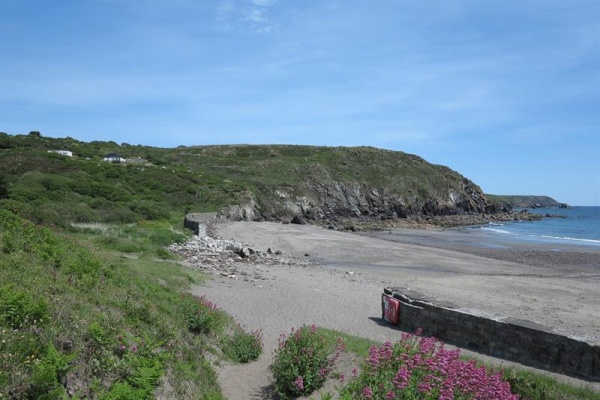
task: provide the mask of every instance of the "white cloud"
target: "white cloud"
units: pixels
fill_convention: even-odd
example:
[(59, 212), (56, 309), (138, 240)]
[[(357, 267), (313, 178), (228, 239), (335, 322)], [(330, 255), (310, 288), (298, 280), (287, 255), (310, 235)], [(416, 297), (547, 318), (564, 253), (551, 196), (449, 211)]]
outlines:
[(235, 10), (235, 8), (234, 4), (230, 1), (222, 1), (220, 2), (219, 2), (216, 8), (217, 18), (219, 20), (224, 20), (228, 19)]
[(219, 25), (219, 29), (227, 31), (250, 32), (263, 34), (272, 32), (281, 26), (280, 24), (271, 22), (269, 15), (269, 7), (276, 4), (277, 0), (254, 0), (250, 2), (237, 0), (225, 0), (218, 3), (216, 7), (216, 21)]
[(265, 12), (263, 10), (256, 8), (250, 8), (252, 9), (248, 9), (241, 12), (241, 20), (243, 21), (247, 21), (255, 23), (261, 23), (266, 21), (267, 20)]
[(255, 5), (265, 7), (273, 5), (277, 3), (279, 1), (277, 0), (254, 0), (251, 2)]

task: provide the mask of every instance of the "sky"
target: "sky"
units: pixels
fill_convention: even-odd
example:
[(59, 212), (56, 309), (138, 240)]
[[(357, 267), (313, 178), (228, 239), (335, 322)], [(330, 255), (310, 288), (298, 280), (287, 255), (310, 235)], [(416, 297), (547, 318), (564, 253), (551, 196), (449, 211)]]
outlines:
[(0, 131), (20, 135), (36, 129), (46, 136), (168, 147), (219, 144), (294, 144), (336, 146), (371, 146), (419, 155), (431, 163), (445, 165), (477, 183), (487, 194), (547, 195), (572, 205), (600, 205), (600, 0), (399, 1), (368, 0), (163, 0), (0, 0)]

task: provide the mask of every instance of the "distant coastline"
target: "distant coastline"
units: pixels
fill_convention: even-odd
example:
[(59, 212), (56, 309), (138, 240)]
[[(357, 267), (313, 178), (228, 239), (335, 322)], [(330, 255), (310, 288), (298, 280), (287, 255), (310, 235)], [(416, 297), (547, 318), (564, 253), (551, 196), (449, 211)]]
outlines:
[(533, 209), (540, 208), (570, 208), (568, 204), (559, 202), (556, 200), (548, 196), (532, 195), (502, 195), (486, 194), (486, 197), (490, 200), (507, 205), (514, 209), (529, 208)]

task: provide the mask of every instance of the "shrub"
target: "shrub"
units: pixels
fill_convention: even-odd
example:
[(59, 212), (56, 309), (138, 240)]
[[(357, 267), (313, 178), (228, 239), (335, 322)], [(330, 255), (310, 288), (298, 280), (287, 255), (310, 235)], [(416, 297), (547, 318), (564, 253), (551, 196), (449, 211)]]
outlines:
[(260, 331), (255, 331), (248, 333), (238, 326), (235, 330), (232, 337), (227, 337), (223, 339), (221, 344), (224, 352), (228, 357), (237, 362), (246, 363), (257, 359), (260, 355), (262, 351), (262, 336)]
[(130, 209), (138, 215), (141, 219), (152, 220), (165, 219), (169, 217), (169, 212), (165, 208), (158, 204), (153, 202), (145, 201), (133, 201), (129, 206)]
[(388, 342), (379, 347), (373, 346), (370, 350), (360, 375), (356, 376), (342, 391), (343, 399), (460, 399), (518, 399), (516, 395), (512, 394), (508, 383), (502, 380), (502, 373), (491, 373), (484, 367), (479, 367), (474, 360), (466, 361), (459, 359), (459, 350), (446, 350), (442, 343), (433, 338), (426, 338), (403, 333), (402, 340), (394, 344)]
[(275, 379), (275, 389), (282, 399), (307, 395), (320, 388), (326, 380), (340, 354), (343, 344), (339, 341), (334, 354), (334, 349), (325, 344), (325, 338), (318, 333), (315, 324), (309, 327), (304, 325), (297, 330), (292, 329), (289, 338), (284, 333), (280, 336), (278, 349), (275, 350), (274, 361), (270, 368)]
[(226, 314), (218, 309), (216, 305), (203, 297), (190, 296), (186, 295), (183, 302), (182, 309), (183, 315), (189, 330), (195, 333), (202, 333), (207, 334), (215, 332), (222, 328)]

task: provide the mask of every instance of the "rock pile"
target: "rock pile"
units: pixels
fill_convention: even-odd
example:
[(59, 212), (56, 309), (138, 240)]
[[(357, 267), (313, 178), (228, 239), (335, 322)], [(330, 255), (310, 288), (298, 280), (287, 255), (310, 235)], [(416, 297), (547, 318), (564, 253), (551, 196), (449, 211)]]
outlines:
[(317, 264), (307, 259), (297, 259), (286, 255), (280, 250), (269, 248), (263, 251), (242, 244), (230, 239), (214, 238), (207, 235), (196, 235), (186, 243), (169, 245), (168, 250), (180, 255), (192, 266), (214, 274), (228, 277), (232, 279), (238, 279), (253, 280), (264, 279), (253, 266), (262, 265), (285, 265), (304, 266)]

